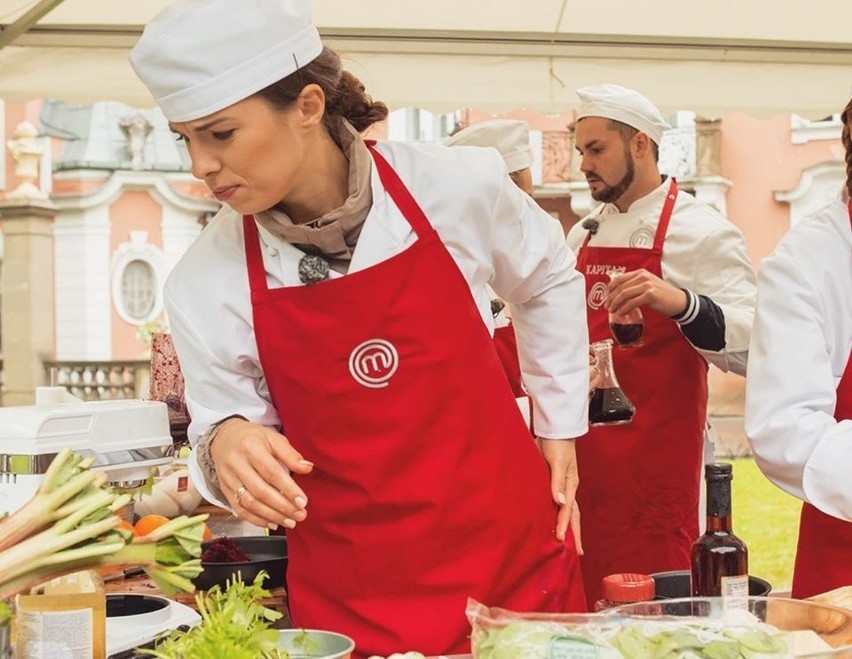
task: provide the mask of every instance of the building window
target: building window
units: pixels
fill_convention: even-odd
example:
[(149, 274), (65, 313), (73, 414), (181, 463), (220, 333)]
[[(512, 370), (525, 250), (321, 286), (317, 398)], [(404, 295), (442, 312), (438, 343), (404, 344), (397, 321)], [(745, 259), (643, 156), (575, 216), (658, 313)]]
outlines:
[(156, 300), (156, 276), (153, 268), (149, 263), (141, 259), (136, 259), (128, 262), (121, 275), (121, 302), (126, 312), (134, 321), (143, 322), (147, 319), (154, 307)]
[(160, 287), (166, 276), (163, 255), (159, 248), (147, 242), (147, 233), (143, 231), (130, 231), (130, 242), (119, 245), (112, 259), (111, 272), (111, 286), (113, 303), (118, 314), (123, 320), (132, 325), (140, 326), (156, 320), (162, 312), (162, 298)]

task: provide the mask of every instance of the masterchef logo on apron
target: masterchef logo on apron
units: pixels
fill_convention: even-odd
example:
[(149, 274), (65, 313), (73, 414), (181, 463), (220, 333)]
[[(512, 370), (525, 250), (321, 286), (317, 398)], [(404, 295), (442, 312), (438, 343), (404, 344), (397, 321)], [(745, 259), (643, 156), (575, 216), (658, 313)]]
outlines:
[(597, 309), (601, 307), (605, 301), (607, 296), (607, 285), (603, 282), (596, 282), (591, 288), (588, 295), (588, 306), (593, 309)]
[(389, 341), (382, 339), (371, 339), (361, 343), (352, 350), (349, 357), (349, 369), (352, 376), (359, 384), (369, 388), (379, 388), (386, 387), (390, 379), (397, 370), (399, 363), (398, 351)]

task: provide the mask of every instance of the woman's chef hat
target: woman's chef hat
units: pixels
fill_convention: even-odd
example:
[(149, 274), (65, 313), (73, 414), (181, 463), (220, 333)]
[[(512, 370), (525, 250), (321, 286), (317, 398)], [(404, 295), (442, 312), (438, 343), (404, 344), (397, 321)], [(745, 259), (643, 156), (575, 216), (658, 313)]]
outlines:
[(664, 132), (671, 128), (654, 104), (644, 96), (633, 90), (614, 84), (603, 84), (578, 89), (577, 94), (581, 101), (577, 116), (577, 120), (587, 117), (601, 117), (621, 122), (647, 134), (659, 146)]
[(323, 48), (318, 32), (311, 21), (309, 0), (179, 0), (156, 15), (147, 25), (130, 55), (130, 62), (136, 73), (149, 90), (169, 121), (182, 122), (204, 117), (244, 99), (299, 69), (316, 58)]
[(527, 121), (507, 119), (496, 119), (476, 123), (469, 126), (452, 135), (445, 143), (449, 146), (467, 146), (494, 147), (502, 156), (510, 173), (529, 168), (532, 161), (532, 154), (529, 142), (529, 130)]

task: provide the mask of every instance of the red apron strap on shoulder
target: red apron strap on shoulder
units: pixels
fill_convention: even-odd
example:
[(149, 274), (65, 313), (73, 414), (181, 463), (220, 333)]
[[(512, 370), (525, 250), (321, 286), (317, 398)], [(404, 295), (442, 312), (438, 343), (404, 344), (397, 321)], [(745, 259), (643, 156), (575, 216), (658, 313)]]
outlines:
[(263, 264), (262, 254), (260, 249), (259, 236), (253, 215), (243, 215), (244, 240), (246, 255), (247, 267), (250, 289), (253, 293), (267, 290), (266, 274)]
[(421, 208), (397, 174), (387, 161), (375, 147), (375, 141), (365, 141), (374, 159), (381, 182), (407, 218), (412, 228), (420, 239), (434, 231)]

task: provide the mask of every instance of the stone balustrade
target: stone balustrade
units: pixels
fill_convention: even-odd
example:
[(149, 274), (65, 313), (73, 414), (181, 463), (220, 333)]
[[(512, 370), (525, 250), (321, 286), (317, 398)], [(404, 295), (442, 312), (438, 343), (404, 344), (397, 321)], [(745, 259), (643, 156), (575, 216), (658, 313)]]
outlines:
[(46, 383), (52, 386), (63, 386), (73, 395), (85, 401), (121, 399), (148, 398), (150, 366), (148, 360), (130, 360), (126, 361), (44, 361), (45, 377)]

